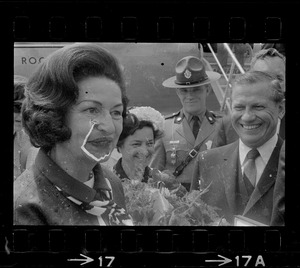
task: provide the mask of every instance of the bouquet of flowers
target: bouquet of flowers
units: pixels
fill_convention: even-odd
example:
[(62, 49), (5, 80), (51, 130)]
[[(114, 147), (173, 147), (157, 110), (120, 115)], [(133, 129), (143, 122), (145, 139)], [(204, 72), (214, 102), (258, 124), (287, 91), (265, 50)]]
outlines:
[[(226, 220), (220, 217), (217, 212), (218, 208), (213, 207), (206, 204), (201, 200), (201, 195), (208, 191), (207, 189), (201, 191), (195, 190), (191, 192), (183, 191), (183, 187), (179, 184), (179, 187), (175, 182), (174, 186), (169, 188), (165, 187), (164, 183), (160, 184), (157, 180), (153, 180), (147, 183), (142, 182), (139, 180), (125, 180), (123, 183), (127, 209), (128, 213), (132, 216), (134, 225), (177, 226), (204, 226), (209, 225), (213, 226), (222, 225), (227, 225)], [(162, 172), (165, 177), (166, 173)]]
[[(226, 225), (226, 221), (218, 216), (217, 209), (206, 204), (201, 200), (201, 196), (208, 190), (188, 192), (179, 182), (170, 171), (160, 171), (156, 169), (151, 169), (149, 179), (147, 183), (142, 182), (145, 167), (148, 163), (144, 153), (140, 152), (135, 163), (135, 168), (131, 171), (134, 179), (130, 180), (126, 179), (122, 182), (124, 190), (127, 210), (133, 219), (134, 225), (138, 225), (185, 226), (222, 225)], [(143, 107), (134, 107), (128, 111), (134, 114), (141, 120), (145, 120), (152, 121), (155, 128), (163, 131), (164, 122), (164, 118), (161, 113), (151, 107), (141, 106)]]

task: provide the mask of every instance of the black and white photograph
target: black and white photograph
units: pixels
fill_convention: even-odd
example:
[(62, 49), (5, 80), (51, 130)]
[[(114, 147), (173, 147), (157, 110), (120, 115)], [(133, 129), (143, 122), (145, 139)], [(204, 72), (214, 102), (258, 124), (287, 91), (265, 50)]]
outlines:
[(285, 226), (285, 114), (286, 56), (284, 43), (199, 43), (79, 42), (14, 42), (14, 132), (13, 225), (54, 226)]

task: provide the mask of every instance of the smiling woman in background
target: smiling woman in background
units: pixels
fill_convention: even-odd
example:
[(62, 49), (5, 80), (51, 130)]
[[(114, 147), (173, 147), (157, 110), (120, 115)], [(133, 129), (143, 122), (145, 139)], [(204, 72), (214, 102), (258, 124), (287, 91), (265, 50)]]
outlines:
[(107, 51), (95, 44), (74, 44), (65, 47), (55, 52), (47, 58), (29, 80), (25, 94), (26, 98), (22, 111), (22, 117), (25, 129), (28, 134), (33, 145), (40, 148), (33, 165), (17, 178), (14, 185), (14, 224), (40, 225), (132, 225), (132, 221), (126, 212), (124, 193), (120, 180), (110, 171), (100, 164), (108, 159), (117, 142), (121, 132), (127, 104), (127, 100), (123, 76), (117, 59)]
[(149, 164), (154, 152), (154, 147), (155, 141), (162, 137), (163, 133), (161, 130), (155, 128), (155, 125), (151, 121), (147, 120), (139, 120), (135, 114), (128, 113), (127, 117), (124, 123), (124, 128), (120, 136), (117, 146), (118, 150), (122, 155), (114, 167), (115, 173), (119, 176), (121, 180), (128, 179), (138, 180), (144, 182), (148, 182), (150, 175), (151, 171), (148, 165)]
[(164, 186), (170, 190), (176, 190), (176, 194), (181, 195), (185, 194), (186, 190), (175, 177), (170, 170), (159, 171), (158, 169), (149, 167), (149, 165), (154, 153), (154, 145), (158, 140), (162, 138), (164, 134), (163, 129), (164, 119), (160, 112), (149, 106), (142, 106), (140, 107), (135, 107), (130, 109), (123, 124), (123, 130), (117, 144), (117, 150), (122, 156), (114, 166), (113, 170), (122, 182), (128, 183), (128, 180), (134, 184), (140, 182), (147, 183), (156, 188)]

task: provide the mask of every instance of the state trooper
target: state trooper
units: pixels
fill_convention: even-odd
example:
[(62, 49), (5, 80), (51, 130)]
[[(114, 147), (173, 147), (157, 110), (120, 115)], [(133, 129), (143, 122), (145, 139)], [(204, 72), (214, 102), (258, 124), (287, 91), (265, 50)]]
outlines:
[(205, 64), (204, 60), (191, 56), (187, 56), (178, 61), (175, 68), (176, 75), (164, 81), (163, 86), (169, 88), (174, 88), (181, 102), (182, 106), (181, 110), (165, 117), (164, 132), (164, 137), (155, 143), (155, 152), (150, 165), (152, 168), (156, 168), (160, 170), (170, 170), (184, 187), (189, 191), (193, 172), (195, 156), (200, 152), (212, 148), (212, 144), (215, 128), (215, 124), (218, 119), (215, 114), (207, 110), (206, 103), (206, 98), (211, 88), (210, 82), (220, 79), (220, 73), (205, 70)]

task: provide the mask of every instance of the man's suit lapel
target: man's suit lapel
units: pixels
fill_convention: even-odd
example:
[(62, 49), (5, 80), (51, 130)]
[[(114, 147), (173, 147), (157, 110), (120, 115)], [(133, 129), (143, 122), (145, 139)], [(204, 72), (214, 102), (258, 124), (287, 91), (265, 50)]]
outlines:
[(235, 212), (236, 208), (236, 192), (237, 186), (236, 184), (238, 180), (237, 179), (239, 172), (239, 163), (238, 165), (239, 158), (238, 141), (236, 141), (233, 145), (229, 147), (227, 151), (225, 152), (223, 157), (224, 161), (223, 176), (224, 187), (227, 201), (230, 209)]
[(274, 184), (276, 179), (278, 166), (279, 153), (283, 142), (281, 138), (279, 137), (278, 141), (265, 168), (258, 183), (253, 192), (248, 202), (243, 214), (245, 215), (259, 200)]

